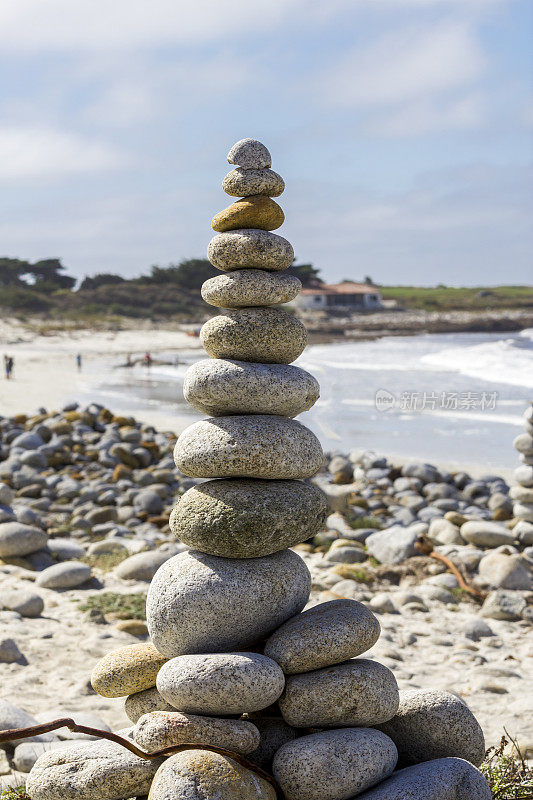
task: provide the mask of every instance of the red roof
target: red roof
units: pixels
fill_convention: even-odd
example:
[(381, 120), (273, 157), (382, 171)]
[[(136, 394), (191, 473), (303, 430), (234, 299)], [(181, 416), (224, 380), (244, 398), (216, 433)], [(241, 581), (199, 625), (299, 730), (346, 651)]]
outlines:
[(367, 284), (361, 283), (344, 282), (338, 284), (330, 285), (324, 284), (311, 288), (306, 288), (302, 289), (301, 294), (306, 295), (326, 295), (349, 294), (357, 294), (376, 293), (378, 289)]

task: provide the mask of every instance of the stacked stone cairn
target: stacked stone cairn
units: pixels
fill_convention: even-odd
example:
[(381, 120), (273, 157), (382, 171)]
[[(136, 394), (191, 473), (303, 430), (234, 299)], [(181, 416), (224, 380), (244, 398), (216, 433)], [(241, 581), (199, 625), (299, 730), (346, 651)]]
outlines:
[[(487, 782), (476, 768), (484, 754), (483, 734), (470, 711), (456, 696), (446, 692), (408, 691), (401, 698), (393, 672), (374, 660), (359, 658), (377, 642), (381, 626), (370, 610), (354, 600), (340, 598), (304, 609), (310, 598), (311, 576), (302, 558), (290, 548), (316, 535), (328, 513), (324, 493), (307, 481), (324, 463), (318, 438), (293, 418), (313, 405), (320, 393), (317, 381), (292, 363), (307, 345), (303, 323), (277, 306), (293, 299), (302, 285), (284, 271), (294, 259), (290, 242), (271, 232), (284, 222), (283, 210), (272, 198), (284, 190), (283, 178), (271, 170), (271, 155), (262, 143), (246, 138), (232, 147), (227, 160), (236, 167), (223, 179), (224, 190), (241, 198), (213, 218), (216, 235), (208, 246), (209, 259), (223, 273), (204, 282), (202, 297), (222, 310), (202, 327), (201, 338), (210, 359), (193, 364), (185, 377), (184, 394), (191, 405), (212, 416), (188, 427), (176, 441), (175, 465), (187, 476), (204, 480), (186, 491), (171, 514), (171, 530), (190, 548), (162, 564), (152, 581), (147, 600), (147, 621), (151, 640), (109, 653), (93, 669), (92, 687), (104, 697), (126, 697), (125, 710), (135, 727), (122, 732), (147, 751), (188, 743), (196, 746), (155, 762), (145, 761), (109, 742), (92, 743), (42, 755), (29, 776), (28, 791), (33, 800), (120, 800), (149, 793), (149, 800), (276, 800), (276, 788), (248, 765), (255, 764), (274, 776), (286, 800), (395, 800), (491, 800)], [(228, 750), (235, 758), (206, 749), (202, 745)]]
[(516, 437), (513, 444), (520, 455), (521, 465), (515, 470), (514, 475), (518, 485), (511, 488), (510, 495), (514, 501), (513, 510), (514, 517), (517, 521), (513, 531), (516, 537), (524, 541), (533, 539), (533, 402), (523, 415), (525, 432)]

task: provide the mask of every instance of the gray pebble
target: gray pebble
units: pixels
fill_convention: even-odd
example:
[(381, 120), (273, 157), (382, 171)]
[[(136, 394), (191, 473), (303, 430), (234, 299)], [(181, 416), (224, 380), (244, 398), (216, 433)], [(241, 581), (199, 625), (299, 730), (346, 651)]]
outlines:
[(275, 305), (288, 303), (296, 297), (303, 286), (297, 277), (283, 273), (274, 273), (263, 270), (253, 269), (243, 269), (216, 276), (205, 281), (202, 286), (201, 293), (204, 300), (211, 305), (223, 308), (232, 308)]
[(358, 796), (357, 800), (491, 800), (492, 793), (486, 780), (480, 771), (468, 762), (458, 758), (444, 758), (426, 762), (400, 770), (376, 787)]
[(88, 581), (91, 577), (91, 570), (89, 566), (79, 561), (65, 561), (47, 568), (40, 573), (36, 581), (37, 585), (51, 589), (68, 589), (77, 587)]
[(44, 606), (44, 602), (41, 596), (35, 593), (25, 589), (11, 588), (0, 589), (0, 608), (8, 609), (17, 613), (24, 617), (31, 618), (39, 617), (43, 610)]
[(174, 707), (167, 703), (159, 693), (156, 687), (154, 687), (129, 695), (125, 701), (124, 709), (127, 716), (134, 724), (144, 715), (157, 711), (175, 711)]
[(13, 521), (0, 523), (0, 558), (18, 556), (24, 556), (43, 549), (46, 545), (48, 537), (44, 531), (39, 528)]
[(245, 169), (262, 169), (271, 167), (271, 156), (266, 146), (257, 140), (252, 138), (245, 138), (235, 143), (231, 148), (226, 158), (230, 164), (235, 164)]
[(133, 735), (137, 744), (147, 752), (151, 752), (185, 743), (213, 745), (236, 753), (245, 754), (252, 752), (259, 746), (260, 740), (259, 731), (252, 722), (240, 720), (224, 719), (207, 716), (200, 716), (174, 711), (157, 711), (141, 716), (134, 729)]
[(266, 270), (276, 272), (281, 271), (289, 267), (294, 259), (294, 251), (289, 241), (277, 234), (257, 229), (245, 228), (228, 232), (220, 233), (213, 237), (208, 245), (207, 256), (212, 265), (221, 270), (230, 271), (249, 268)]
[(21, 652), (15, 641), (11, 638), (0, 638), (0, 662), (9, 664), (19, 662), (23, 657)]
[(248, 718), (260, 734), (260, 741), (256, 749), (247, 754), (247, 759), (253, 763), (265, 769), (270, 770), (275, 753), (279, 750), (281, 746), (295, 739), (297, 735), (296, 730), (290, 726), (280, 717), (266, 717), (262, 715), (252, 716)]
[(240, 197), (245, 197), (257, 195), (265, 195), (271, 197), (276, 197), (282, 194), (285, 188), (285, 184), (283, 178), (277, 173), (267, 168), (259, 169), (238, 167), (228, 173), (223, 180), (222, 185), (223, 190), (231, 196)]

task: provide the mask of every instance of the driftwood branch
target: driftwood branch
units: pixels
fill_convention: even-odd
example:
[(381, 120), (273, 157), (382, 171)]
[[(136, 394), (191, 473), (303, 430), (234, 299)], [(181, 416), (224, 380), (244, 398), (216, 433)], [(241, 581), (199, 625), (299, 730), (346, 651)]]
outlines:
[(461, 588), (472, 596), (484, 600), (488, 594), (479, 590), (473, 586), (467, 583), (465, 579), (455, 564), (447, 557), (434, 551), (432, 542), (426, 536), (419, 536), (415, 544), (415, 548), (422, 554), (426, 555), (442, 562), (455, 576)]
[(66, 727), (71, 731), (106, 739), (123, 747), (140, 758), (147, 760), (152, 760), (172, 755), (186, 750), (199, 749), (210, 751), (231, 759), (255, 773), (272, 785), (277, 794), (278, 798), (282, 797), (278, 784), (270, 774), (246, 759), (242, 755), (211, 745), (199, 743), (185, 743), (165, 748), (149, 753), (142, 750), (132, 741), (112, 732), (77, 724), (72, 718), (62, 718), (50, 722), (28, 727), (0, 731), (0, 743), (41, 735)]

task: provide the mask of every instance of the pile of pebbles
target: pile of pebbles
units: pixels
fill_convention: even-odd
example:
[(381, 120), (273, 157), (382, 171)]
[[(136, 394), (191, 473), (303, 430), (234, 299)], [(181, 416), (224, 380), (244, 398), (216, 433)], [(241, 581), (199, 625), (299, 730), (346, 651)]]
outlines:
[(519, 453), (522, 464), (515, 471), (514, 476), (518, 485), (511, 488), (510, 497), (514, 500), (513, 513), (517, 521), (514, 532), (531, 538), (533, 544), (533, 403), (524, 414), (524, 423), (525, 433), (518, 435), (514, 441), (514, 447)]
[[(341, 598), (306, 608), (311, 593), (311, 574), (294, 548), (319, 533), (327, 514), (326, 496), (307, 480), (321, 469), (324, 457), (316, 436), (292, 418), (316, 402), (319, 387), (313, 377), (290, 364), (305, 348), (305, 328), (289, 314), (273, 306), (293, 296), (299, 286), (281, 273), (293, 261), (292, 245), (270, 231), (283, 223), (283, 212), (271, 198), (283, 192), (283, 180), (271, 170), (270, 154), (263, 144), (246, 138), (229, 150), (228, 161), (236, 166), (222, 184), (228, 193), (243, 197), (212, 220), (218, 233), (209, 245), (209, 259), (225, 274), (205, 282), (202, 296), (224, 310), (204, 325), (201, 338), (211, 360), (192, 366), (185, 381), (185, 396), (193, 406), (214, 415), (187, 428), (175, 444), (174, 460), (181, 473), (207, 481), (191, 486), (171, 514), (170, 527), (178, 539), (192, 548), (170, 558), (154, 573), (147, 599), (147, 621), (151, 640), (110, 652), (93, 668), (92, 686), (103, 697), (125, 697), (125, 711), (135, 726), (122, 732), (148, 751), (185, 743), (198, 745), (161, 760), (145, 761), (105, 741), (75, 745), (42, 754), (31, 771), (26, 787), (33, 800), (121, 800), (148, 795), (149, 800), (276, 800), (276, 788), (253, 769), (253, 763), (273, 774), (286, 800), (393, 800), (404, 795), (414, 800), (491, 800), (489, 786), (477, 768), (484, 756), (483, 732), (465, 703), (449, 692), (423, 690), (400, 693), (392, 670), (376, 661), (360, 657), (377, 642), (381, 626), (372, 612), (358, 601)], [(235, 757), (202, 748), (211, 745), (231, 752)]]

